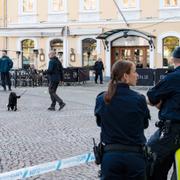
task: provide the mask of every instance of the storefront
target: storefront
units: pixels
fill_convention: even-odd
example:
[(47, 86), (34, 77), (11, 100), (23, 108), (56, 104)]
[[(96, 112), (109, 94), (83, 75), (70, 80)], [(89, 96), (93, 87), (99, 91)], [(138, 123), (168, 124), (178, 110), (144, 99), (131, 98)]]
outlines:
[(154, 42), (155, 36), (152, 35), (146, 32), (140, 31), (133, 29), (113, 29), (115, 30), (108, 31), (101, 34), (97, 37), (97, 39), (101, 39), (103, 42), (104, 46), (106, 50), (106, 67), (108, 67), (106, 70), (106, 74), (110, 76), (110, 69), (114, 62), (118, 60), (128, 60), (132, 61), (136, 64), (137, 68), (146, 68), (151, 67), (149, 68), (154, 68), (154, 47)]

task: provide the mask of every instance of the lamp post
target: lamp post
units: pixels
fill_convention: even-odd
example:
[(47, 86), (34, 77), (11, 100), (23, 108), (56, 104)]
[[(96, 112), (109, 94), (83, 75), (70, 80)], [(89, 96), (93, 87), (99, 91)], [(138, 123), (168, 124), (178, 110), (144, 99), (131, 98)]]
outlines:
[(91, 53), (90, 48), (87, 52), (88, 61), (88, 65), (89, 67), (89, 62)]
[(74, 48), (71, 48), (70, 59), (71, 62), (75, 62), (76, 60), (76, 54), (75, 56)]
[(44, 62), (45, 58), (45, 55), (42, 48), (40, 49), (39, 58), (40, 62)]
[(21, 52), (22, 51), (16, 51), (17, 60), (18, 60), (17, 68), (19, 69), (19, 59)]
[(37, 70), (38, 68), (38, 56), (39, 52), (38, 49), (33, 49), (33, 52), (35, 56), (36, 60), (35, 61), (35, 66)]

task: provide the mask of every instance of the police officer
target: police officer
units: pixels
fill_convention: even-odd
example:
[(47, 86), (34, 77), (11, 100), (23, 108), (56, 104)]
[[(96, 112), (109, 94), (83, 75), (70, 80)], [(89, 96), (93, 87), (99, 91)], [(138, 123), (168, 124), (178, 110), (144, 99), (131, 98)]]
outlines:
[(56, 91), (58, 87), (60, 81), (63, 81), (63, 68), (61, 63), (57, 57), (55, 51), (50, 51), (49, 56), (50, 59), (48, 68), (47, 72), (49, 81), (49, 92), (51, 99), (52, 102), (50, 108), (49, 106), (48, 110), (53, 111), (55, 111), (55, 106), (57, 101), (59, 105), (59, 110), (61, 110), (65, 105), (65, 104), (61, 98), (56, 94)]
[(4, 89), (5, 92), (6, 90), (6, 83), (7, 83), (9, 91), (11, 91), (11, 82), (10, 77), (11, 79), (10, 75), (11, 76), (9, 72), (10, 70), (13, 66), (13, 62), (7, 55), (7, 51), (5, 50), (2, 51), (2, 56), (0, 60), (0, 69), (1, 75), (2, 85)]
[(101, 139), (104, 146), (104, 152), (102, 160), (101, 168), (102, 174), (101, 180), (123, 180), (127, 179), (138, 180), (144, 180), (146, 175), (146, 165), (145, 158), (143, 150), (143, 146), (146, 142), (146, 139), (144, 135), (144, 129), (148, 127), (149, 123), (148, 120), (150, 117), (145, 98), (144, 96), (130, 89), (129, 85), (130, 86), (136, 85), (138, 75), (136, 72), (136, 68), (134, 63), (130, 61), (117, 61), (112, 68), (112, 76), (108, 88), (107, 92), (102, 93), (96, 97), (95, 115), (99, 121), (100, 120), (102, 121), (98, 124), (101, 126)]
[(100, 84), (103, 84), (103, 74), (104, 66), (102, 61), (101, 58), (97, 58), (99, 59), (95, 62), (94, 68), (95, 72), (95, 82), (97, 85), (98, 75), (100, 78)]
[(176, 69), (172, 72), (167, 74), (164, 79), (160, 81), (157, 85), (148, 91), (147, 94), (149, 101), (151, 105), (156, 106), (160, 109), (159, 116), (160, 122), (156, 124), (159, 128), (150, 139), (148, 142), (148, 144), (155, 153), (157, 157), (155, 163), (153, 174), (151, 175), (150, 179), (155, 180), (166, 180), (168, 172), (171, 166), (174, 159), (174, 154), (176, 150), (180, 147), (180, 47), (177, 47), (174, 51), (172, 55), (172, 60)]

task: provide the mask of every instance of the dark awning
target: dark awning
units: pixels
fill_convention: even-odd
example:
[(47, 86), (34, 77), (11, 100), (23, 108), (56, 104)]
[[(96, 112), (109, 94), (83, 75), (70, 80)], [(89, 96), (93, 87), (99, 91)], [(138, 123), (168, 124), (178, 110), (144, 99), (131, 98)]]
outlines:
[(108, 41), (113, 41), (117, 39), (117, 38), (121, 38), (122, 37), (127, 38), (129, 36), (134, 36), (141, 37), (145, 39), (149, 42), (151, 48), (154, 48), (153, 38), (154, 40), (155, 36), (150, 34), (150, 33), (142, 31), (141, 31), (134, 29), (115, 29), (102, 33), (95, 38), (103, 40), (103, 42), (107, 49), (108, 49), (108, 43), (109, 45)]
[(101, 34), (96, 37), (98, 39), (106, 39), (111, 36), (117, 33), (118, 33), (122, 32), (124, 36), (129, 36), (130, 34), (134, 34), (136, 33), (144, 35), (142, 36), (147, 36), (149, 38), (155, 38), (155, 36), (151, 35), (152, 34), (146, 32), (133, 29), (114, 29), (109, 31), (108, 31)]

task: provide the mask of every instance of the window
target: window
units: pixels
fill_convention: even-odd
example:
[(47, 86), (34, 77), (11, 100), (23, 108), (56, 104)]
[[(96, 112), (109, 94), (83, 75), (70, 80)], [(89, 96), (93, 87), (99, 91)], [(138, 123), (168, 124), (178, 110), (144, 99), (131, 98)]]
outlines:
[(170, 62), (171, 64), (171, 59), (172, 53), (175, 48), (175, 47), (179, 46), (179, 39), (176, 37), (170, 36), (163, 39), (163, 66), (167, 66), (171, 65)]
[(131, 8), (136, 8), (136, 0), (122, 0), (122, 5), (124, 9)]
[(52, 0), (52, 9), (51, 9), (53, 12), (64, 11), (64, 0)]
[(96, 10), (97, 8), (97, 6), (96, 8), (97, 4), (96, 0), (84, 0), (84, 4), (83, 9), (86, 10)]
[(90, 22), (94, 21), (92, 22), (96, 21), (99, 21), (100, 16), (98, 15), (100, 15), (99, 8), (100, 0), (79, 0), (80, 7), (79, 18), (80, 21), (88, 21), (86, 22), (92, 21)]
[(68, 17), (67, 8), (67, 0), (48, 0), (48, 21), (51, 22), (67, 22)]
[(27, 23), (29, 24), (38, 22), (37, 21), (37, 0), (18, 0), (18, 15), (19, 13), (18, 22), (21, 24)]
[(35, 48), (34, 42), (33, 40), (27, 39), (25, 40), (24, 40), (21, 42), (23, 54), (22, 52), (22, 67), (24, 68), (28, 68), (30, 64), (35, 64), (34, 60), (35, 61), (33, 52), (34, 46)]
[(35, 7), (34, 0), (23, 0), (23, 4), (22, 7), (23, 5), (22, 12), (25, 13), (33, 13), (35, 9)]
[(83, 53), (82, 62), (83, 66), (93, 66), (97, 58), (97, 49), (96, 51), (97, 44), (96, 40), (95, 40), (91, 38), (87, 38), (87, 39), (82, 40), (82, 55)]
[(178, 3), (177, 0), (163, 0), (163, 6), (166, 7), (177, 7)]

